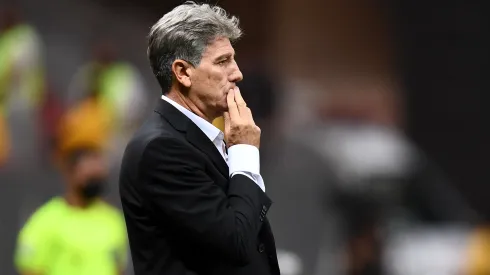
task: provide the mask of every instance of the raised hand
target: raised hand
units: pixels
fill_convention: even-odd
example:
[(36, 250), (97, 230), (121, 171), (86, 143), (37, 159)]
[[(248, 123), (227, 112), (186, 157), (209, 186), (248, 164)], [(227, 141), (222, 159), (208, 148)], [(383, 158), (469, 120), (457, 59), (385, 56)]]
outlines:
[(231, 89), (227, 96), (228, 112), (224, 112), (225, 138), (228, 147), (239, 144), (245, 144), (252, 145), (258, 148), (260, 147), (260, 142), (261, 130), (254, 122), (251, 110), (247, 107), (246, 103), (241, 95), (239, 88), (235, 87), (234, 89)]

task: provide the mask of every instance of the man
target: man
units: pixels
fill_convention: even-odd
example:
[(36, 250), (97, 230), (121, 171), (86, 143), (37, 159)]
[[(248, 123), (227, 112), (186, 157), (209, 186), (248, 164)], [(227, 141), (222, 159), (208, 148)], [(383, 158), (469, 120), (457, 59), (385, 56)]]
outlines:
[(15, 264), (20, 273), (24, 275), (47, 275), (70, 274), (112, 275), (121, 274), (126, 265), (127, 251), (127, 243), (123, 217), (118, 210), (99, 199), (100, 193), (105, 184), (107, 173), (103, 159), (99, 152), (91, 148), (80, 148), (71, 152), (66, 158), (63, 166), (67, 181), (67, 191), (64, 197), (55, 197), (42, 206), (31, 216), (19, 234), (18, 243), (15, 255)]
[(102, 192), (107, 185), (108, 167), (103, 151), (103, 138), (100, 133), (105, 126), (98, 117), (104, 114), (97, 111), (96, 105), (86, 105), (85, 107), (70, 111), (63, 117), (57, 146), (60, 166), (66, 185), (66, 193), (61, 197), (55, 197), (40, 207), (28, 220), (19, 235), (15, 258), (16, 267), (22, 275), (47, 275), (70, 274), (111, 275), (122, 274), (125, 267), (128, 253), (127, 246), (127, 236), (123, 217), (121, 212), (100, 199)]
[[(272, 201), (266, 196), (264, 184), (259, 169), (260, 130), (254, 123), (250, 109), (246, 105), (236, 84), (243, 78), (234, 58), (235, 54), (231, 43), (241, 36), (237, 17), (229, 17), (222, 8), (188, 2), (165, 14), (152, 28), (149, 37), (148, 55), (153, 71), (161, 86), (163, 95), (154, 112), (137, 132), (128, 145), (123, 158), (120, 176), (120, 192), (128, 233), (135, 275), (168, 274), (178, 275), (217, 274), (269, 274), (280, 275), (272, 232), (266, 216)], [(210, 123), (222, 114), (225, 118), (225, 134)]]
[(32, 130), (35, 126), (32, 118), (33, 114), (39, 107), (44, 95), (45, 86), (43, 58), (43, 43), (37, 31), (29, 24), (23, 21), (16, 6), (0, 7), (0, 124), (0, 165), (13, 162), (17, 159), (25, 157), (32, 159), (32, 153), (34, 141), (31, 137), (35, 136)]

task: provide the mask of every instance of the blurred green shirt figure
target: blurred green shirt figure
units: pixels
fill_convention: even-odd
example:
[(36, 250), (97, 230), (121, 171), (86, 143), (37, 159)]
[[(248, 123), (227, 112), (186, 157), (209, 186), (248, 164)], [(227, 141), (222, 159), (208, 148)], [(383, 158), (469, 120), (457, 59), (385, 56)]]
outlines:
[(108, 183), (109, 169), (104, 142), (104, 130), (106, 126), (104, 120), (107, 116), (99, 105), (92, 102), (88, 102), (77, 108), (69, 110), (63, 117), (60, 124), (56, 156), (58, 165), (65, 185), (65, 193), (61, 196), (53, 198), (35, 211), (19, 233), (17, 247), (15, 253), (15, 264), (21, 275), (121, 275), (126, 266), (128, 251), (126, 227), (122, 212), (105, 202), (101, 198)]
[(117, 275), (125, 267), (128, 254), (127, 250), (125, 225), (123, 217), (117, 209), (100, 200), (94, 202), (85, 208), (72, 207), (62, 198), (58, 197), (51, 200), (39, 208), (30, 218), (20, 233), (15, 258), (16, 265), (21, 274), (60, 275)]

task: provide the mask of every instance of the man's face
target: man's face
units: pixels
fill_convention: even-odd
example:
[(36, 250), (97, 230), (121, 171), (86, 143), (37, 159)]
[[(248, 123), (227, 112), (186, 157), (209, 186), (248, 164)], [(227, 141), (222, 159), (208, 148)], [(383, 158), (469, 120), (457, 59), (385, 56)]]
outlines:
[[(87, 196), (86, 192), (98, 191), (95, 194), (87, 194), (90, 196), (99, 196), (103, 188), (108, 175), (108, 171), (106, 163), (104, 159), (101, 154), (97, 153), (91, 153), (80, 156), (80, 158), (74, 166), (70, 173), (72, 188), (78, 193), (82, 196)], [(88, 196), (86, 199), (90, 199)]]
[(243, 76), (235, 60), (235, 52), (228, 38), (217, 38), (204, 50), (200, 64), (193, 71), (190, 77), (191, 85), (189, 92), (189, 96), (193, 101), (201, 110), (205, 110), (215, 116), (221, 116), (224, 112), (228, 110), (227, 101), (227, 94), (229, 90), (235, 87), (237, 82), (242, 80)]

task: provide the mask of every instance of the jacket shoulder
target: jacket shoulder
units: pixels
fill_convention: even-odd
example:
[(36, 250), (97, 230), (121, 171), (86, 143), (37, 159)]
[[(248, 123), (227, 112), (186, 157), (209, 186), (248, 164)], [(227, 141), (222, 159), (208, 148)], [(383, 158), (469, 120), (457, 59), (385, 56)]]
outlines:
[(180, 141), (186, 143), (185, 133), (180, 132), (174, 128), (165, 120), (161, 118), (159, 114), (153, 113), (134, 134), (126, 146), (123, 156), (121, 167), (121, 176), (128, 172), (135, 173), (139, 163), (145, 151), (150, 143), (158, 139), (171, 139)]

